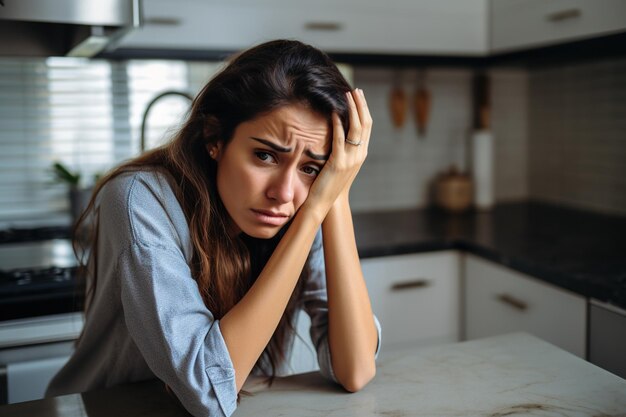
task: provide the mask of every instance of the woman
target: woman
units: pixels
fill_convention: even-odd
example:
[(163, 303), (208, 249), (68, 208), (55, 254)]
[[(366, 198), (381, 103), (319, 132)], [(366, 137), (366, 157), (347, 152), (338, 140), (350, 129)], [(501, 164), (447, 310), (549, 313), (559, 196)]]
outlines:
[(57, 395), (157, 377), (169, 387), (188, 411), (195, 415), (231, 415), (246, 377), (251, 373), (273, 377), (287, 359), (293, 336), (294, 311), (302, 306), (312, 318), (311, 332), (322, 374), (354, 393), (374, 377), (380, 330), (372, 311), (360, 268), (348, 200), (349, 189), (366, 156), (372, 122), (363, 93), (352, 89), (325, 54), (301, 42), (280, 40), (262, 44), (239, 55), (200, 92), (194, 102), (188, 119), (172, 142), (121, 165), (102, 180), (79, 224), (88, 216), (97, 220), (90, 246), (88, 292), (85, 326), (74, 355), (50, 384), (47, 395)]

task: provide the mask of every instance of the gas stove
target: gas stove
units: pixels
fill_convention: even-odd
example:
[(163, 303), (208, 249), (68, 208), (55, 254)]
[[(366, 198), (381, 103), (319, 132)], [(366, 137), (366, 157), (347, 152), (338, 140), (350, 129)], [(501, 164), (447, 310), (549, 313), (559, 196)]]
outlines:
[(13, 295), (22, 294), (26, 291), (30, 293), (43, 293), (59, 289), (64, 289), (75, 283), (76, 267), (60, 267), (55, 266), (43, 268), (20, 268), (9, 270), (0, 270), (0, 298), (4, 298)]
[(84, 288), (77, 279), (77, 264), (68, 235), (68, 228), (52, 228), (24, 229), (13, 229), (0, 231), (0, 321), (79, 311), (82, 304)]
[(71, 234), (70, 228), (66, 226), (47, 226), (49, 227), (26, 228), (12, 228), (0, 230), (0, 244), (23, 242), (30, 242), (55, 239), (69, 239)]

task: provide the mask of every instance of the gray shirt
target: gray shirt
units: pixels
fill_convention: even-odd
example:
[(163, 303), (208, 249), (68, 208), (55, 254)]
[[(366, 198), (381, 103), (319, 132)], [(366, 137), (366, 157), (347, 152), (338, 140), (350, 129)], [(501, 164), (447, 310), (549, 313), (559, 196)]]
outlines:
[[(122, 174), (111, 181), (101, 191), (99, 199), (98, 280), (94, 298), (86, 315), (83, 333), (72, 357), (50, 383), (46, 395), (53, 396), (79, 392), (158, 377), (170, 387), (187, 410), (195, 416), (229, 416), (235, 411), (237, 395), (234, 369), (217, 320), (205, 306), (190, 269), (193, 251), (187, 221), (173, 191), (173, 180), (169, 175), (149, 171)], [(328, 342), (328, 311), (321, 232), (318, 232), (302, 272), (306, 283), (299, 305), (311, 318), (310, 336), (316, 349), (320, 373), (334, 381)], [(294, 336), (292, 332), (286, 351), (289, 359)], [(375, 317), (378, 334), (380, 348), (380, 326)]]

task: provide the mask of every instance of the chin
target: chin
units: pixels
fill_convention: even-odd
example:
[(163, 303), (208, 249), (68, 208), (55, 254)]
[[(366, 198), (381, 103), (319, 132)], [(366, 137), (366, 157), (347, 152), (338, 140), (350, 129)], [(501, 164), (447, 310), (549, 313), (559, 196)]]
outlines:
[(245, 234), (251, 237), (259, 239), (271, 239), (277, 235), (281, 228), (277, 227), (252, 227), (247, 230), (242, 230)]

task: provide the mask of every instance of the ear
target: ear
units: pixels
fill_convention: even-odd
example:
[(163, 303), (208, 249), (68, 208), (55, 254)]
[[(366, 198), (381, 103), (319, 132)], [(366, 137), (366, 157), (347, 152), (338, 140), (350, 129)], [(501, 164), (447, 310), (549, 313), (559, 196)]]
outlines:
[(210, 157), (218, 162), (221, 155), (221, 141), (216, 142), (218, 143), (210, 143), (206, 145), (207, 152), (208, 152)]

